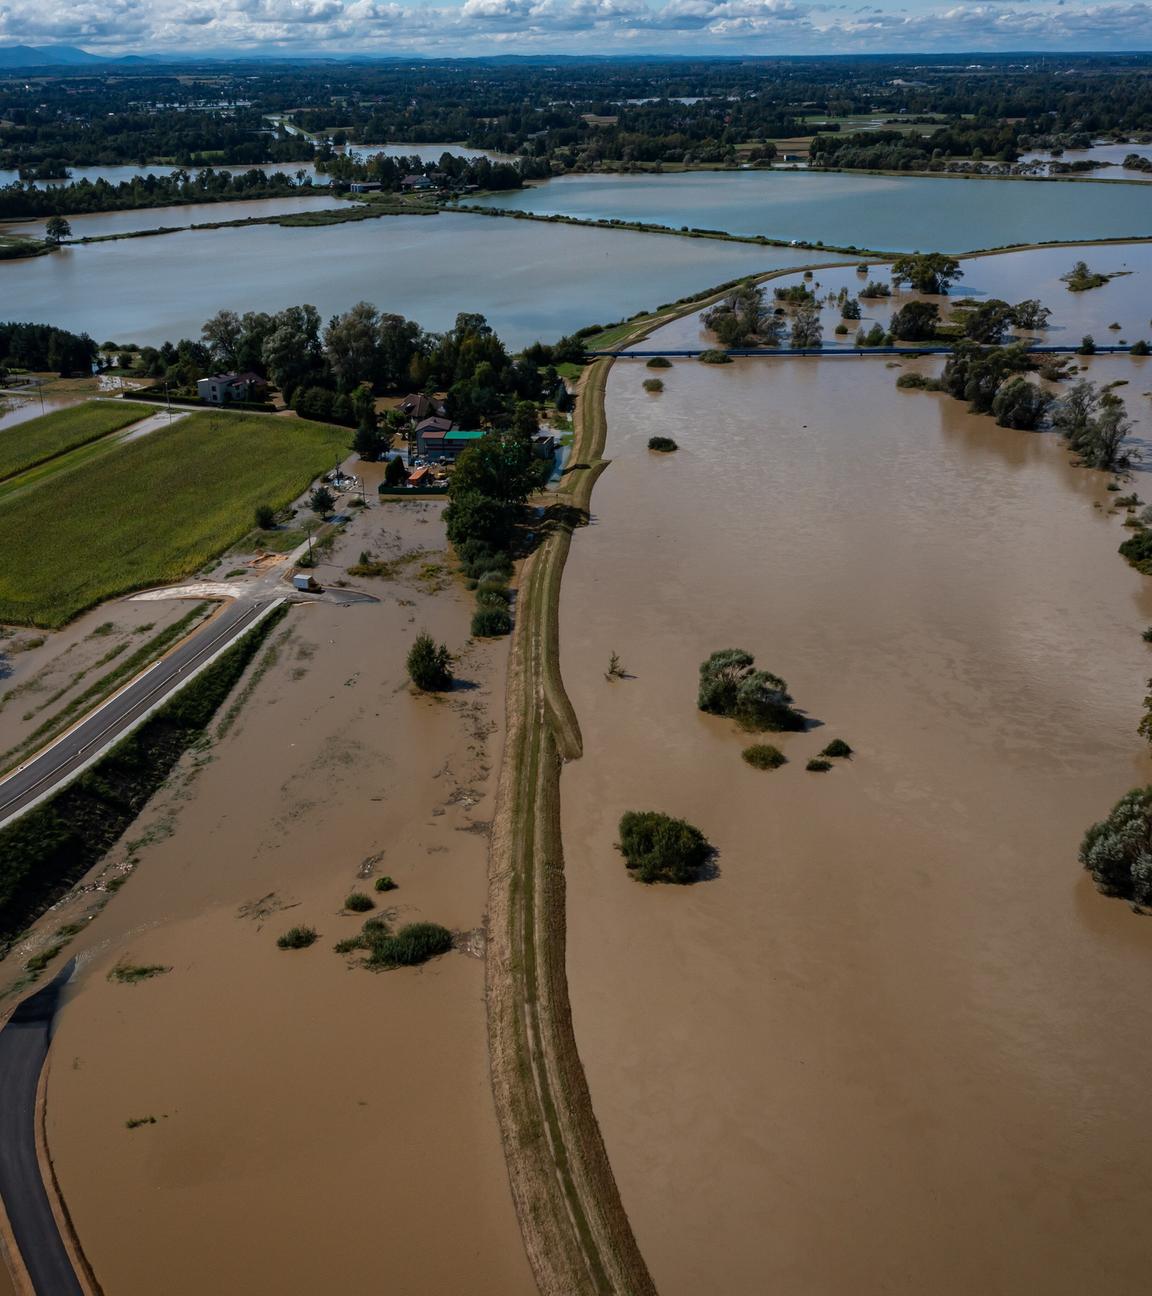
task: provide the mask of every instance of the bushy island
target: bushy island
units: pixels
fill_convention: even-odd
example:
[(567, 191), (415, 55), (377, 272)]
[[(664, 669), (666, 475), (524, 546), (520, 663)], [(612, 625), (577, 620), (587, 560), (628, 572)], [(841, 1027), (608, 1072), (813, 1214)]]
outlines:
[(746, 730), (777, 732), (800, 731), (806, 728), (805, 717), (791, 706), (792, 698), (783, 679), (772, 673), (756, 669), (754, 656), (739, 648), (716, 651), (701, 665), (698, 698), (699, 710), (736, 719)]
[(686, 884), (697, 880), (715, 852), (700, 830), (687, 822), (656, 811), (628, 811), (620, 819), (618, 848), (624, 856), (627, 867), (637, 879), (645, 883), (666, 882)]
[(1120, 799), (1106, 819), (1091, 826), (1086, 832), (1080, 850), (1080, 861), (1091, 874), (1098, 890), (1104, 895), (1123, 898), (1140, 907), (1152, 907), (1152, 786), (1134, 789)]

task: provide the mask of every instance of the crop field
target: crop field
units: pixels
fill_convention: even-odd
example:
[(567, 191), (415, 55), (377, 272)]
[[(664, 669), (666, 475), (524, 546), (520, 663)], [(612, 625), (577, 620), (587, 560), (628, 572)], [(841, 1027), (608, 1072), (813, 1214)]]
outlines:
[(122, 428), (141, 419), (151, 412), (148, 407), (133, 408), (116, 402), (87, 402), (20, 423), (0, 432), (0, 481)]
[(191, 416), (75, 469), (61, 472), (18, 496), (0, 510), (0, 551), (8, 556), (0, 571), (0, 622), (55, 628), (110, 597), (189, 576), (251, 529), (255, 505), (285, 506), (304, 491), (311, 480), (343, 456), (350, 437), (348, 430), (311, 422), (244, 413), (204, 413)]

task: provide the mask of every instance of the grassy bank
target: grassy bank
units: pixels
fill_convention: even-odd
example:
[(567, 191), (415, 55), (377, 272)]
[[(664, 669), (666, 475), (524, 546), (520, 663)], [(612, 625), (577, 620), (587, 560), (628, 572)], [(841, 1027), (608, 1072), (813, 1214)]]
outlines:
[(137, 421), (145, 416), (149, 411), (108, 402), (94, 401), (57, 411), (23, 422), (0, 434), (0, 482), (10, 478)]
[(86, 874), (98, 862), (134, 820), (150, 797), (161, 787), (184, 752), (203, 733), (275, 623), (287, 612), (286, 604), (257, 625), (104, 758), (50, 799), (0, 831), (0, 940), (9, 941)]
[(46, 241), (29, 236), (16, 234), (0, 234), (0, 260), (19, 259), (44, 255), (54, 250), (53, 246)]
[(619, 231), (666, 235), (689, 239), (700, 239), (747, 244), (758, 246), (834, 252), (863, 256), (893, 255), (872, 251), (852, 245), (844, 247), (816, 242), (782, 240), (764, 235), (741, 235), (719, 230), (686, 227), (680, 228), (654, 223), (602, 218), (583, 218), (560, 214), (534, 213), (515, 208), (497, 208), (471, 204), (454, 204), (445, 210), (510, 219), (535, 221), (553, 224), (557, 223)]
[(0, 568), (0, 621), (57, 628), (84, 610), (115, 595), (188, 577), (251, 529), (254, 507), (265, 502), (277, 508), (294, 500), (348, 446), (348, 430), (305, 421), (236, 413), (201, 414), (189, 416), (147, 437), (116, 448), (77, 471), (63, 472), (6, 501), (0, 513), (0, 551), (20, 558)]

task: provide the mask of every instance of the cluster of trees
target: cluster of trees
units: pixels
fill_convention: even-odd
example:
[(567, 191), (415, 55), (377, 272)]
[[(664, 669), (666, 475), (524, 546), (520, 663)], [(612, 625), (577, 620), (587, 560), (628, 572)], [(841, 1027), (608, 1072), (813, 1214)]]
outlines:
[(778, 732), (802, 730), (806, 727), (804, 717), (792, 707), (792, 698), (783, 679), (772, 673), (756, 669), (754, 656), (742, 650), (730, 649), (715, 652), (701, 664), (697, 703), (700, 711), (735, 718), (745, 729)]
[(765, 303), (764, 289), (755, 283), (745, 282), (735, 286), (714, 306), (702, 314), (702, 322), (724, 347), (775, 346), (779, 344), (783, 336), (783, 322)]
[(486, 190), (508, 190), (522, 188), (524, 178), (541, 178), (551, 173), (546, 166), (533, 165), (529, 158), (516, 163), (493, 161), (485, 157), (471, 159), (444, 152), (438, 162), (423, 162), (418, 156), (396, 157), (378, 153), (359, 159), (324, 147), (317, 153), (316, 170), (328, 175), (337, 189), (343, 189), (355, 182), (379, 183), (384, 191), (399, 191), (405, 178), (413, 175), (440, 176), (447, 187), (457, 189), (473, 186)]
[(234, 172), (205, 168), (195, 172), (180, 169), (169, 175), (147, 174), (113, 184), (101, 178), (39, 188), (30, 183), (16, 182), (0, 188), (0, 217), (16, 219), (233, 200), (288, 196), (312, 189), (312, 178), (302, 170), (292, 177), (280, 171), (268, 173), (258, 169)]
[(17, 322), (0, 322), (0, 371), (12, 369), (59, 373), (63, 378), (77, 374), (91, 374), (96, 362), (99, 348), (94, 340), (86, 334), (79, 335), (49, 325)]
[[(938, 381), (913, 373), (900, 375), (897, 386), (941, 391), (968, 402), (971, 412), (992, 414), (1000, 427), (1034, 431), (1047, 421), (1063, 436), (1084, 467), (1113, 472), (1127, 466), (1129, 457), (1123, 446), (1132, 428), (1123, 400), (1108, 386), (1101, 387), (1085, 379), (1079, 380), (1059, 399), (1023, 375), (1043, 366), (1022, 342), (1003, 346), (983, 346), (966, 339), (956, 343)], [(1142, 532), (1124, 544), (1134, 547), (1130, 553), (1122, 546), (1125, 556), (1141, 561), (1152, 556), (1152, 534)], [(1062, 378), (1062, 369), (1048, 365), (1046, 377)]]
[(538, 343), (516, 358), (510, 355), (481, 314), (461, 313), (447, 333), (425, 332), (417, 322), (361, 302), (324, 324), (316, 308), (305, 303), (275, 313), (222, 310), (202, 325), (201, 338), (128, 351), (119, 357), (122, 365), (148, 377), (165, 379), (175, 389), (190, 389), (197, 379), (222, 370), (257, 373), (279, 389), (287, 402), (308, 415), (351, 424), (358, 421), (355, 394), (365, 386), (369, 392), (446, 390), (448, 415), (466, 427), (511, 426), (519, 403), (537, 401), (553, 394), (560, 381), (553, 366), (540, 367), (540, 355), (582, 361), (585, 349), (579, 339), (563, 339), (553, 349)]
[(713, 307), (702, 315), (702, 321), (724, 347), (779, 346), (784, 342), (786, 330), (789, 347), (800, 349), (819, 348), (822, 343), (823, 333), (819, 309), (814, 293), (802, 284), (774, 289), (774, 297), (778, 305), (774, 308), (767, 306), (763, 288), (750, 281), (735, 286)]
[(964, 338), (983, 345), (1001, 345), (1013, 327), (1036, 332), (1046, 328), (1051, 311), (1034, 298), (1013, 305), (1000, 299), (991, 298), (980, 302), (967, 300), (955, 303), (949, 325), (943, 329), (938, 305), (917, 301), (907, 303), (894, 313), (889, 324), (890, 336), (899, 341), (929, 341), (941, 337), (953, 337), (958, 330)]
[[(1026, 66), (1008, 56), (982, 55), (980, 68), (958, 69), (950, 55), (912, 58), (611, 60), (568, 58), (550, 63), (482, 60), (402, 61), (379, 64), (216, 64), (204, 69), (62, 69), (52, 76), (0, 78), (0, 118), (6, 122), (0, 166), (172, 161), (177, 164), (286, 162), (311, 157), (312, 141), (270, 127), (265, 114), (287, 115), (295, 125), (340, 145), (346, 141), (435, 143), (450, 140), (517, 155), (547, 173), (599, 168), (656, 169), (666, 164), (766, 162), (776, 154), (774, 141), (817, 132), (812, 155), (817, 165), (945, 169), (960, 157), (986, 168), (1007, 167), (1025, 145), (1046, 139), (1070, 146), (1104, 132), (1127, 134), (1152, 128), (1152, 99), (1147, 56), (1061, 56), (1059, 70), (1040, 60)], [(875, 113), (878, 123), (899, 118), (901, 130), (841, 131), (837, 117)]]

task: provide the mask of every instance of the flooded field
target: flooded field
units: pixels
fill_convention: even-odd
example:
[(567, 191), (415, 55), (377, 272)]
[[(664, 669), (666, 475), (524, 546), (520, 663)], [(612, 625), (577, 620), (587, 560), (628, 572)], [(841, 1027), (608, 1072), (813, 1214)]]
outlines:
[[(612, 321), (732, 279), (776, 266), (801, 266), (812, 258), (811, 252), (714, 241), (701, 241), (446, 213), (433, 216), (389, 217), (329, 227), (297, 228), (262, 226), (190, 232), (62, 249), (53, 255), (0, 263), (0, 295), (8, 317), (90, 332), (96, 338), (158, 345), (165, 340), (199, 336), (200, 324), (221, 309), (274, 311), (304, 301), (315, 305), (325, 318), (365, 299), (436, 330), (451, 328), (459, 311), (482, 311), (507, 345), (520, 348), (539, 338), (550, 340), (583, 325)], [(230, 219), (241, 203), (218, 204), (209, 219)], [(140, 293), (140, 283), (164, 282), (164, 293)], [(283, 203), (307, 203), (315, 199), (268, 200)], [(109, 220), (139, 212), (85, 219)]]
[(736, 173), (698, 172), (652, 176), (566, 175), (519, 191), (476, 200), (483, 205), (596, 219), (620, 219), (708, 229), (886, 251), (939, 250), (953, 252), (1057, 240), (1139, 236), (1147, 232), (1152, 216), (1152, 190), (1136, 185), (882, 176), (775, 171), (751, 171)]
[[(564, 578), (560, 636), (564, 676), (583, 730), (585, 753), (561, 778), (569, 919), (568, 967), (576, 1035), (622, 1198), (661, 1296), (792, 1294), (796, 1296), (966, 1296), (972, 1293), (1138, 1296), (1148, 1289), (1144, 1205), (1152, 1140), (1142, 1111), (1152, 1054), (1152, 922), (1097, 894), (1075, 858), (1082, 831), (1150, 773), (1147, 747), (1135, 732), (1152, 658), (1140, 634), (1152, 618), (1152, 587), (1115, 553), (1125, 533), (1100, 475), (1071, 468), (1056, 437), (1003, 430), (945, 397), (895, 389), (896, 370), (876, 361), (742, 361), (720, 369), (677, 360), (659, 397), (642, 391), (643, 364), (618, 362), (609, 382), (607, 469), (595, 489), (592, 526), (578, 537)], [(743, 647), (784, 678), (814, 724), (808, 733), (773, 736), (789, 763), (765, 774), (740, 760), (747, 736), (695, 708), (698, 663), (722, 647)], [(613, 845), (622, 811), (660, 809), (697, 823), (718, 849), (718, 877), (685, 889), (631, 882)], [(1092, 359), (1091, 378), (1124, 381), (1130, 412), (1146, 416), (1150, 361)], [(804, 763), (837, 736), (858, 753), (825, 775), (805, 772)], [(654, 457), (645, 446), (654, 433), (676, 438), (678, 453)], [(603, 674), (614, 651), (632, 678), (609, 684)]]
[[(486, 900), (486, 828), (502, 731), (504, 644), (467, 644), (470, 601), (442, 572), (440, 507), (416, 502), (370, 507), (317, 574), (330, 585), (363, 548), (387, 558), (420, 553), (391, 579), (354, 581), (380, 597), (378, 605), (297, 607), (269, 641), (274, 652), (250, 673), (250, 697), (206, 750), (195, 753), (112, 854), (105, 883), (132, 857), (139, 862), (129, 882), (70, 947), (82, 963), (58, 1023), (47, 1086), (47, 1137), (69, 1211), (104, 1290), (126, 1296), (396, 1291), (521, 1296), (534, 1292), (514, 1215), (488, 1082), (481, 927)], [(461, 933), (459, 949), (420, 969), (373, 974), (331, 948), (364, 920), (342, 910), (345, 896), (386, 874), (398, 889), (377, 896), (377, 912), (402, 923), (425, 918)], [(459, 690), (436, 700), (410, 694), (404, 671), (406, 649), (424, 626), (458, 653)], [(275, 938), (298, 923), (316, 927), (321, 937), (310, 950), (281, 951)], [(169, 969), (136, 985), (110, 981), (107, 974), (120, 962)], [(39, 925), (41, 933), (77, 916), (83, 905), (63, 906)]]

